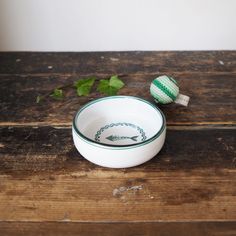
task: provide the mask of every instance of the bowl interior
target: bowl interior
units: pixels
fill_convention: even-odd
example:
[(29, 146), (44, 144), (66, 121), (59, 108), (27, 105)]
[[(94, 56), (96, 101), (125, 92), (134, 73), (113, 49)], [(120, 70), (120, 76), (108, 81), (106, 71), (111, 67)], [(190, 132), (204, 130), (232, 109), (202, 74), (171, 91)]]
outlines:
[(96, 100), (84, 106), (77, 114), (75, 120), (75, 125), (80, 134), (95, 142), (102, 144), (107, 144), (115, 146), (119, 146), (137, 144), (149, 139), (156, 135), (162, 128), (164, 121), (163, 117), (160, 111), (148, 102), (144, 100), (133, 97), (123, 97), (115, 96)]

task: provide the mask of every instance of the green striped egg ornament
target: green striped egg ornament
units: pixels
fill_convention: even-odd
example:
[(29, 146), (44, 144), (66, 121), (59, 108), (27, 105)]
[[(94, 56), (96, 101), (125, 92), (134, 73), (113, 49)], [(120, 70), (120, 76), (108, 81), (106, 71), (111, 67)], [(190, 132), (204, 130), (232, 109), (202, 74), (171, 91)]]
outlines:
[(153, 80), (150, 87), (150, 92), (151, 94), (158, 103), (164, 104), (168, 104), (174, 102), (179, 94), (179, 88), (177, 83), (173, 78), (169, 76), (163, 75), (164, 76), (160, 76)]

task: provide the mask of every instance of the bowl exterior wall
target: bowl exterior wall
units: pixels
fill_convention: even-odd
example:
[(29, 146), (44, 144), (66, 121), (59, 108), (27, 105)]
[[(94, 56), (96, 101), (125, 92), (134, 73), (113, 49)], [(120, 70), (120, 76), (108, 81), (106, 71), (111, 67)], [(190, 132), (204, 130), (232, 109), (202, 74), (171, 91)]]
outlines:
[(82, 156), (91, 162), (101, 166), (113, 168), (126, 168), (136, 166), (141, 164), (153, 158), (161, 149), (164, 143), (166, 134), (166, 127), (163, 131), (158, 137), (150, 142), (143, 145), (142, 144), (128, 148), (116, 148), (99, 145), (94, 144), (87, 141), (78, 136), (78, 135), (72, 127), (72, 132), (74, 143), (77, 149)]

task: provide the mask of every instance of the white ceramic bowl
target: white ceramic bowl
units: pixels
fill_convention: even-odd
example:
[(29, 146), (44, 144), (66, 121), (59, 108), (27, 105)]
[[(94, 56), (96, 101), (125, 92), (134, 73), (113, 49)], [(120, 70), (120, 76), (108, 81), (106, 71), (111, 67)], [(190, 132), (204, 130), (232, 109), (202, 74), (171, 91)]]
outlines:
[(77, 113), (73, 121), (72, 131), (74, 143), (77, 149), (84, 158), (100, 166), (115, 168), (124, 168), (139, 165), (153, 158), (160, 150), (164, 144), (166, 132), (166, 124), (164, 115), (155, 105), (145, 100), (136, 97), (128, 96), (110, 96), (92, 101), (81, 108)]

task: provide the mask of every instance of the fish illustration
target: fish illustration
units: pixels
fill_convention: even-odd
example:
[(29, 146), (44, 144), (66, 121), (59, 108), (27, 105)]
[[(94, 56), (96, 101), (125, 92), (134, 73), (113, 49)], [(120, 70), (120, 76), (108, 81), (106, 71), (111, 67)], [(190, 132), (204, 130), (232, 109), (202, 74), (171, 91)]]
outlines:
[(111, 135), (105, 138), (111, 141), (116, 141), (120, 140), (131, 139), (132, 141), (136, 141), (137, 143), (137, 140), (138, 136), (129, 137), (127, 136), (123, 136)]

